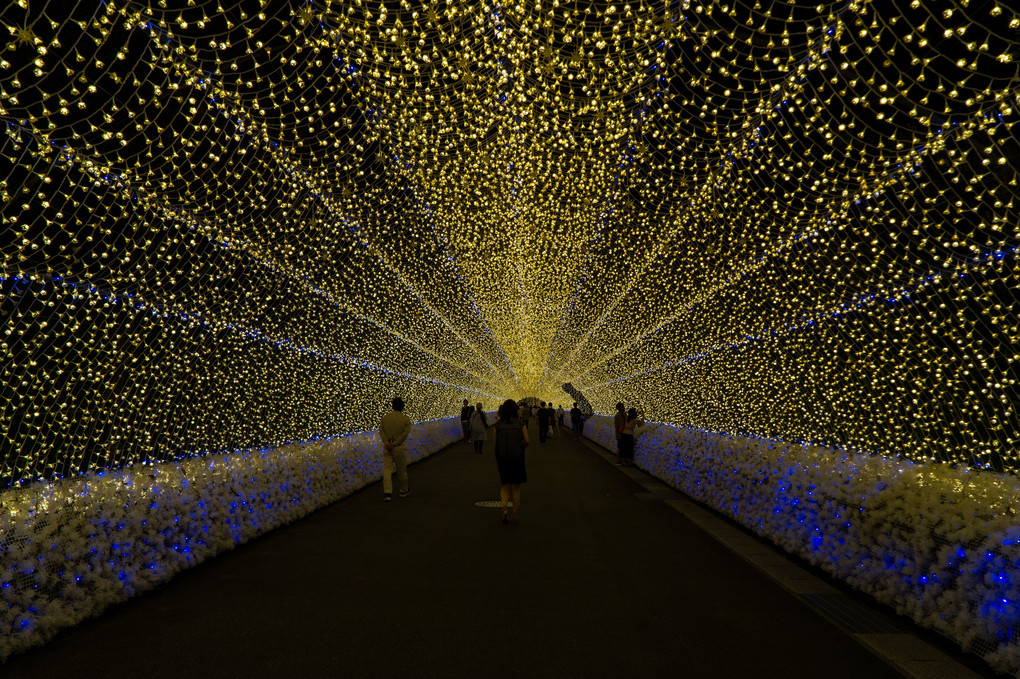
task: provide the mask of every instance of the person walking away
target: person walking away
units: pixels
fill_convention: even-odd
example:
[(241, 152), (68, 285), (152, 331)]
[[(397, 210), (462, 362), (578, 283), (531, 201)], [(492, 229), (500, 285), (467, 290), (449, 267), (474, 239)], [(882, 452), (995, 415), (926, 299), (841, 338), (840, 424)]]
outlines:
[(523, 421), (523, 426), (527, 429), (530, 422), (532, 412), (530, 407), (527, 403), (522, 401), (520, 406), (519, 413), (519, 418)]
[(475, 452), (479, 454), (483, 452), (484, 443), (487, 439), (488, 429), (491, 425), (488, 423), (486, 415), (483, 409), (482, 403), (477, 403), (471, 415), (470, 422), (470, 434), (474, 447)]
[[(520, 487), (527, 479), (525, 460), (525, 449), (529, 442), (527, 427), (520, 421), (518, 406), (513, 400), (508, 400), (499, 408), (495, 437), (495, 454), (501, 485), (501, 495), (502, 521), (504, 525), (517, 523), (520, 505)], [(508, 504), (512, 500), (512, 514), (508, 514)]]
[(473, 409), (469, 404), (468, 399), (463, 399), (463, 405), (460, 416), (460, 419), (464, 433), (464, 441), (469, 440), (470, 430), (470, 420)]
[(383, 457), (383, 479), (384, 501), (391, 501), (393, 489), (392, 474), (396, 471), (400, 498), (407, 497), (410, 493), (408, 484), (407, 463), (405, 444), (407, 438), (411, 430), (411, 423), (409, 419), (403, 412), (405, 406), (400, 396), (392, 399), (392, 411), (382, 418), (380, 424), (380, 437), (384, 446)]
[(582, 415), (577, 403), (575, 402), (570, 412), (572, 428), (575, 438), (579, 438), (581, 434), (581, 423)]
[(621, 439), (626, 422), (626, 413), (624, 403), (616, 403), (616, 413), (614, 416), (614, 428), (617, 445), (617, 457), (618, 465), (623, 466), (623, 460), (621, 452)]
[(644, 424), (643, 413), (639, 415), (638, 411), (632, 407), (628, 411), (619, 443), (620, 453), (623, 466), (630, 467), (634, 466), (634, 456), (636, 429)]
[(547, 432), (549, 425), (549, 410), (547, 410), (545, 402), (541, 402), (539, 410), (537, 412), (537, 418), (539, 430), (539, 438), (540, 444), (545, 444), (547, 437)]
[(566, 412), (561, 405), (559, 405), (556, 412), (557, 428), (557, 435), (562, 436), (563, 429), (565, 425), (565, 416)]

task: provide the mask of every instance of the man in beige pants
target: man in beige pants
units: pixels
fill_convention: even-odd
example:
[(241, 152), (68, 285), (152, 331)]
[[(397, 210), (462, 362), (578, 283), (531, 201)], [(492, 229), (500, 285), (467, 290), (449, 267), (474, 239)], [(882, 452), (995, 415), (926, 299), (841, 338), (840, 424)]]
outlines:
[(405, 447), (405, 443), (411, 429), (411, 423), (408, 417), (403, 414), (404, 404), (401, 397), (393, 398), (392, 405), (393, 410), (382, 418), (380, 424), (380, 437), (384, 446), (383, 457), (383, 479), (384, 501), (391, 501), (393, 488), (392, 475), (396, 471), (399, 487), (399, 497), (407, 497), (410, 493), (408, 485), (407, 462)]

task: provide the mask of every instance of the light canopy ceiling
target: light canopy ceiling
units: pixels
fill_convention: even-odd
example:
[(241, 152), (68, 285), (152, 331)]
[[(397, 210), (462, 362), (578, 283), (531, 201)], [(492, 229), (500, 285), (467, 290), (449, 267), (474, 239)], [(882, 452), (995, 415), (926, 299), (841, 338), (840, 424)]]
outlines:
[(1018, 13), (1007, 3), (987, 0), (807, 3), (800, 1), (583, 3), (562, 1), (314, 2), (45, 2), (22, 0), (0, 14), (9, 37), (0, 62), (2, 230), (0, 234), (3, 478), (7, 483), (144, 460), (263, 445), (372, 428), (392, 395), (403, 395), (415, 420), (454, 415), (463, 397), (493, 409), (503, 399), (531, 396), (566, 404), (568, 382), (604, 413), (618, 400), (642, 406), (649, 418), (687, 427), (811, 441), (869, 452), (1007, 469), (1016, 464), (1017, 340)]

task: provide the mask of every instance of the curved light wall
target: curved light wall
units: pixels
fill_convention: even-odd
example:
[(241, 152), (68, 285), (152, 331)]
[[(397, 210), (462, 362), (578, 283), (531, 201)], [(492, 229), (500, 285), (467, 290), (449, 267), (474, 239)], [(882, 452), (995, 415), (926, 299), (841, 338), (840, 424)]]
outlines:
[(462, 398), (487, 403), (526, 396), (566, 403), (565, 383), (604, 413), (618, 400), (642, 406), (649, 418), (685, 427), (791, 439), (921, 460), (1013, 470), (1017, 467), (1018, 225), (1018, 12), (1005, 2), (639, 2), (312, 2), (66, 3), (23, 0), (0, 13), (7, 43), (0, 55), (0, 351), (0, 479), (4, 485), (130, 463), (269, 445), (372, 428), (392, 395), (402, 395), (414, 420), (454, 415)]

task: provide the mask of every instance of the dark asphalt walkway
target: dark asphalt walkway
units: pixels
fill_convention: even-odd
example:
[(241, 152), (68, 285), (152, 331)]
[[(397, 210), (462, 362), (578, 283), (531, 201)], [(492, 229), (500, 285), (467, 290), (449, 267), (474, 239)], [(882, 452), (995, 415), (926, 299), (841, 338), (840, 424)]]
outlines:
[(497, 501), (499, 485), (491, 449), (477, 456), (467, 443), (457, 444), (409, 469), (412, 497), (383, 504), (378, 483), (323, 510), (184, 573), (159, 590), (125, 604), (0, 667), (0, 676), (21, 678), (334, 677), (480, 677), (863, 678), (900, 677), (897, 672), (664, 503), (640, 497), (645, 489), (581, 443), (560, 437), (544, 447), (534, 443), (528, 453), (529, 482), (524, 487), (519, 526), (503, 527), (498, 509), (475, 506), (478, 501)]

